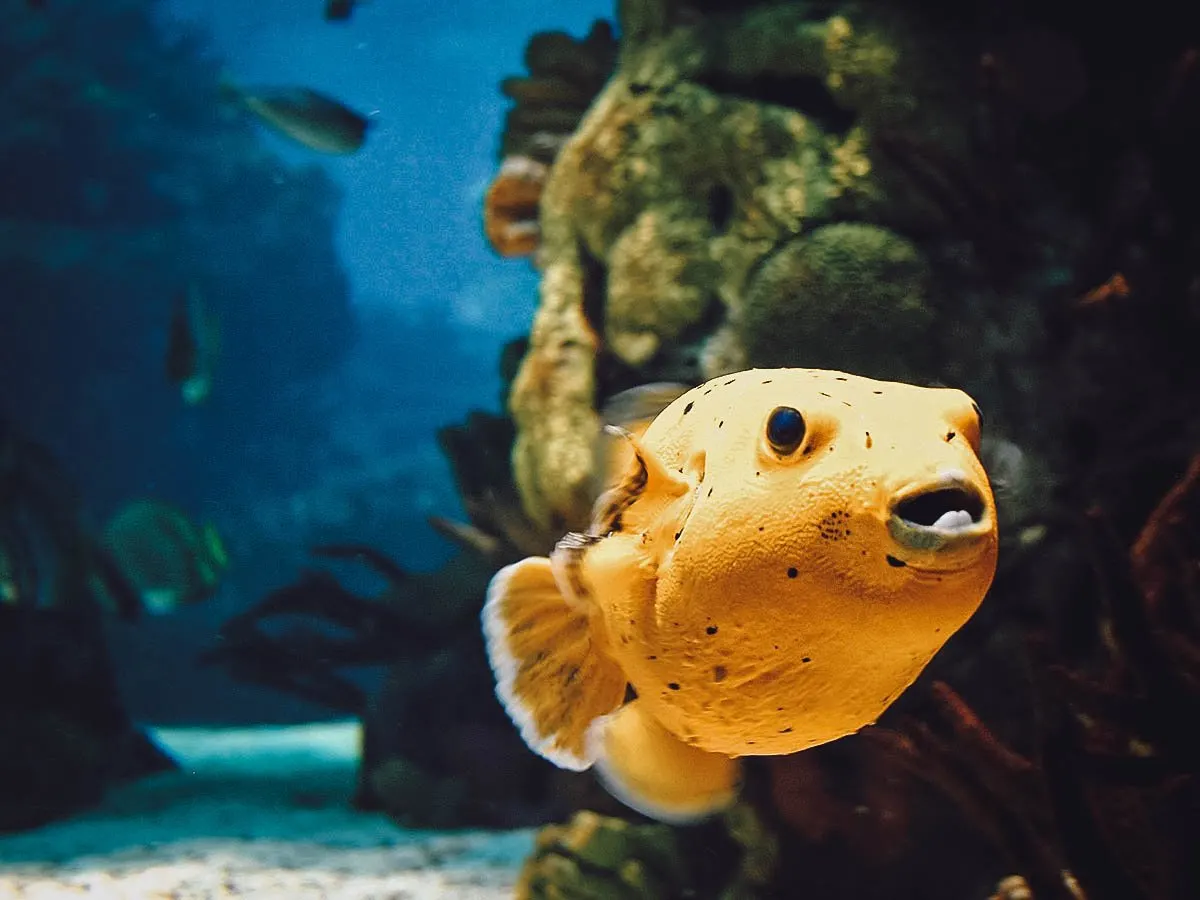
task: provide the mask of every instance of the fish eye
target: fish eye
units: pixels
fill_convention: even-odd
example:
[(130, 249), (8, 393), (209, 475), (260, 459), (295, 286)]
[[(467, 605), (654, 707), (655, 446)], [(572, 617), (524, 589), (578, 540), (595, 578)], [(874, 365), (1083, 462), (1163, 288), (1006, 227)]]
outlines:
[(773, 450), (782, 456), (792, 454), (803, 442), (806, 431), (806, 424), (801, 412), (791, 407), (782, 406), (774, 409), (768, 417), (766, 431), (766, 436)]

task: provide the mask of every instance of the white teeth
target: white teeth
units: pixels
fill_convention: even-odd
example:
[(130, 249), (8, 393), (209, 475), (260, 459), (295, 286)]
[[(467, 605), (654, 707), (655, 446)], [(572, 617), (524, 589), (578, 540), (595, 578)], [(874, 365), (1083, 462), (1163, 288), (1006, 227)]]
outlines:
[(970, 526), (973, 522), (972, 516), (966, 510), (954, 510), (943, 513), (934, 523), (933, 528), (953, 530)]

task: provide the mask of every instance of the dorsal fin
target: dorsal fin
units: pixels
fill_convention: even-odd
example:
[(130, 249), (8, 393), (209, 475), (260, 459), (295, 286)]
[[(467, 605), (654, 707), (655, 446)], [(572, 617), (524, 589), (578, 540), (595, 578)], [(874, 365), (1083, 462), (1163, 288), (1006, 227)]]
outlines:
[(672, 382), (656, 382), (642, 385), (622, 391), (608, 398), (600, 412), (603, 423), (621, 426), (638, 435), (664, 410), (675, 400), (692, 389), (691, 385)]

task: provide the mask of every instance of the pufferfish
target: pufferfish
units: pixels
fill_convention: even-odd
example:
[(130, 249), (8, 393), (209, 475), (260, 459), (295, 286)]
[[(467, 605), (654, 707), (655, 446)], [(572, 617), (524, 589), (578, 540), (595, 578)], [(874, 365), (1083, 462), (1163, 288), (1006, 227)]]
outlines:
[(790, 754), (843, 737), (873, 723), (918, 676), (947, 639), (976, 611), (994, 576), (998, 546), (995, 500), (979, 455), (982, 417), (973, 400), (961, 390), (884, 382), (834, 371), (806, 369), (756, 369), (725, 376), (692, 388), (662, 410), (640, 436), (618, 429), (632, 453), (622, 477), (597, 501), (589, 531), (565, 535), (549, 558), (530, 557), (499, 570), (490, 583), (481, 620), (499, 697), (530, 748), (564, 769), (596, 771), (609, 791), (632, 808), (665, 822), (688, 822), (715, 813), (735, 800), (741, 782), (739, 756)]

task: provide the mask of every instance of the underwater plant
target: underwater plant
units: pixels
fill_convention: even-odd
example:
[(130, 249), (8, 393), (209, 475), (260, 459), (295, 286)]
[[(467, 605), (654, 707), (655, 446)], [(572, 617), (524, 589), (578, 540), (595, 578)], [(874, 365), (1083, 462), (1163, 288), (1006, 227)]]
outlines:
[[(235, 679), (290, 694), (363, 721), (362, 754), (353, 804), (359, 809), (383, 811), (404, 824), (428, 827), (492, 826), (511, 827), (541, 822), (567, 812), (595, 794), (557, 777), (552, 766), (528, 754), (493, 699), (482, 637), (477, 628), (478, 604), (492, 570), (488, 560), (467, 551), (433, 572), (408, 572), (378, 550), (360, 545), (314, 546), (312, 554), (327, 561), (359, 564), (383, 581), (383, 590), (364, 597), (346, 588), (333, 573), (322, 569), (306, 570), (294, 583), (280, 587), (222, 624), (217, 642), (198, 657), (201, 664), (221, 667)], [(354, 677), (353, 671), (374, 668), (383, 672), (377, 684)]]
[(142, 611), (140, 593), (83, 520), (75, 487), (47, 449), (18, 433), (9, 423), (0, 424), (0, 832), (32, 828), (99, 802), (108, 787), (126, 780), (174, 767), (172, 761), (134, 725), (124, 707), (105, 644), (104, 618), (110, 611), (132, 619)]

